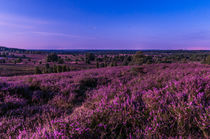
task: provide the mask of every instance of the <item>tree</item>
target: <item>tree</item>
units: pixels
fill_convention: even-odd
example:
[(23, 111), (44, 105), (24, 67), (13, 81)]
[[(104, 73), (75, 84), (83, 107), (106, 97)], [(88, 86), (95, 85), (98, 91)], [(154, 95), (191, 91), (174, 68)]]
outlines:
[(209, 64), (210, 66), (210, 55), (208, 55), (205, 60), (205, 64)]
[(77, 65), (79, 60), (78, 59), (75, 60), (76, 62)]
[(114, 61), (114, 66), (118, 66), (117, 61)]
[(107, 62), (104, 62), (104, 67), (107, 67), (108, 66)]
[(86, 58), (85, 61), (86, 64), (90, 64), (90, 60)]
[(56, 62), (60, 59), (59, 58), (56, 53), (52, 53), (48, 55), (47, 58), (47, 62)]
[(90, 64), (90, 62), (95, 60), (95, 55), (92, 53), (86, 53), (85, 58), (85, 62), (88, 64)]
[(16, 62), (21, 63), (22, 62), (22, 58), (18, 58), (18, 61)]
[(117, 66), (117, 61), (113, 60), (112, 61), (110, 64), (111, 67)]
[(59, 58), (58, 63), (59, 64), (63, 64), (64, 62), (65, 61), (61, 58)]
[(131, 61), (131, 56), (125, 56), (123, 60), (123, 63), (121, 63), (125, 66), (127, 66)]
[(42, 73), (39, 67), (37, 67), (39, 66), (35, 67), (35, 74), (41, 74)]
[(50, 65), (48, 63), (46, 64), (45, 65), (44, 73), (51, 73), (50, 70)]
[(5, 59), (1, 59), (3, 60), (0, 60), (0, 63), (6, 63)]
[(111, 68), (112, 66), (113, 68), (114, 64), (113, 60), (110, 64)]
[(50, 66), (47, 62), (47, 64), (45, 64), (45, 68), (48, 69), (50, 68)]
[(48, 69), (48, 73), (53, 73), (53, 67), (51, 67)]
[(63, 67), (62, 65), (62, 72), (66, 72), (67, 70), (67, 68), (65, 64)]
[(63, 72), (62, 71), (62, 67), (63, 66), (59, 65), (57, 67), (57, 73)]
[(97, 60), (96, 67), (99, 68), (99, 62)]
[(105, 67), (104, 63), (102, 63), (101, 62), (100, 67)]
[(147, 56), (146, 55), (145, 60), (147, 64), (151, 64), (155, 61), (153, 61), (153, 57), (151, 56)]
[(138, 65), (142, 65), (145, 61), (145, 57), (141, 51), (140, 51), (136, 52), (136, 53), (133, 57), (133, 63)]
[(57, 73), (57, 66), (55, 64), (53, 67), (53, 72), (56, 73)]
[(67, 66), (67, 71), (70, 71), (71, 70), (69, 66)]

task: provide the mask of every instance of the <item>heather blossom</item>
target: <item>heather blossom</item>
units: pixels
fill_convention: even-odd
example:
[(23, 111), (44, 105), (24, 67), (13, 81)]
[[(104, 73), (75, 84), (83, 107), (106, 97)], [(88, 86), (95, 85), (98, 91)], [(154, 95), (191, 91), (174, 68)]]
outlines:
[(208, 65), (194, 64), (174, 64), (153, 64), (131, 67), (133, 66), (95, 69), (80, 71), (76, 71), (56, 74), (30, 75), (19, 77), (7, 77), (1, 78), (0, 83), (0, 138), (6, 138), (10, 137), (13, 138), (183, 138), (209, 138), (209, 119), (210, 103), (209, 99), (210, 87), (210, 68)]

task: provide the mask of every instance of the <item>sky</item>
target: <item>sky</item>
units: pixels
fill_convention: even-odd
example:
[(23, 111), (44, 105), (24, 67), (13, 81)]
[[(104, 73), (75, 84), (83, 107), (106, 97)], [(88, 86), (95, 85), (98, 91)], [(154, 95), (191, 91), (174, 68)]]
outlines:
[(173, 49), (196, 50), (210, 50), (210, 0), (0, 0), (0, 46), (28, 49), (164, 49), (169, 50)]

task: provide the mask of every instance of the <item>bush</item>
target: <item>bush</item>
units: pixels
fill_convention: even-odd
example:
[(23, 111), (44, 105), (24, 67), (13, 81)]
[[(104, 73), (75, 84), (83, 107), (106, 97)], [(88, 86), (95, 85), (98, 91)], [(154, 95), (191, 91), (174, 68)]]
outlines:
[(97, 79), (95, 78), (89, 78), (87, 77), (79, 81), (80, 85), (80, 88), (84, 89), (89, 88), (93, 88), (97, 86)]
[(143, 67), (132, 67), (130, 70), (131, 73), (135, 74), (142, 73), (147, 73), (145, 72)]

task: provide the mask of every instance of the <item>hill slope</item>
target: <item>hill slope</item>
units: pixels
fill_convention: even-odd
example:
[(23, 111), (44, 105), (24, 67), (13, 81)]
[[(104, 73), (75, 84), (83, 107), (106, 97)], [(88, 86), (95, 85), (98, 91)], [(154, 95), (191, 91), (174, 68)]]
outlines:
[(30, 76), (1, 78), (0, 83), (0, 138), (7, 138), (9, 136), (14, 137), (27, 138), (31, 137), (40, 138), (57, 138), (61, 137), (84, 138), (127, 138), (176, 137), (196, 137), (208, 138), (208, 125), (209, 121), (208, 114), (209, 110), (210, 84), (210, 66), (197, 64), (158, 64), (156, 65), (147, 65), (139, 67), (120, 67), (97, 69), (57, 74), (36, 75)]
[(12, 52), (19, 51), (23, 51), (23, 52), (27, 50), (23, 49), (15, 48), (10, 48), (2, 46), (0, 46), (0, 51), (8, 51)]

